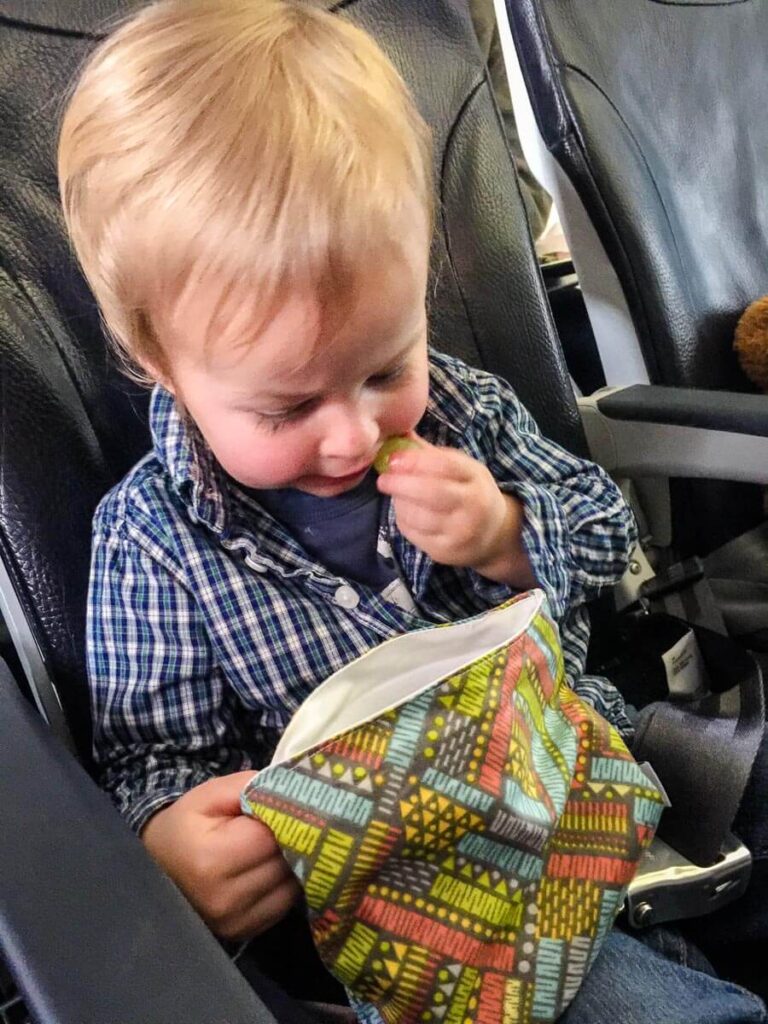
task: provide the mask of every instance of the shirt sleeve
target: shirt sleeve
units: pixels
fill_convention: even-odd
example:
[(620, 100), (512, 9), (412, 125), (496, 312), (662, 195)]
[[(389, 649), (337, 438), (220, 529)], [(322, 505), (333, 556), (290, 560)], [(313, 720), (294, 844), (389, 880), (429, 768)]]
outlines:
[[(478, 372), (473, 379), (474, 431), (479, 457), (485, 462), (503, 492), (515, 495), (524, 505), (522, 541), (538, 583), (546, 593), (553, 614), (559, 621), (571, 610), (596, 596), (602, 588), (616, 583), (624, 573), (637, 535), (634, 519), (617, 486), (597, 464), (578, 458), (542, 435), (534, 421), (504, 380)], [(474, 586), (491, 602), (503, 599), (503, 588), (475, 574)]]
[[(196, 785), (212, 777), (262, 764), (257, 751), (258, 741), (245, 749), (236, 720), (235, 698), (215, 660), (201, 617), (193, 598), (173, 569), (118, 529), (95, 528), (87, 618), (87, 659), (92, 710), (94, 754), (101, 784), (134, 829), (139, 832), (151, 815)], [(249, 725), (248, 736), (258, 735), (257, 727)]]

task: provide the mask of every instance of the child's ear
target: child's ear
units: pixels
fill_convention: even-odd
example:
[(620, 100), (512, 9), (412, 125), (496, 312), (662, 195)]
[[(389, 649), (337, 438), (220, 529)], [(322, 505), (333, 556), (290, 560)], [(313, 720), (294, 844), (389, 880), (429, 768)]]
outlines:
[(141, 368), (147, 379), (152, 385), (157, 384), (161, 386), (175, 397), (176, 393), (175, 387), (172, 378), (170, 374), (162, 371), (158, 366), (142, 360)]
[(142, 353), (140, 357), (134, 357), (146, 379), (153, 385), (158, 384), (175, 396), (176, 392), (170, 368), (163, 357), (155, 358)]
[(143, 373), (152, 384), (158, 384), (176, 396), (169, 361), (160, 341), (153, 317), (147, 309), (137, 309), (134, 314), (135, 319), (134, 328), (136, 335), (134, 350), (132, 355)]

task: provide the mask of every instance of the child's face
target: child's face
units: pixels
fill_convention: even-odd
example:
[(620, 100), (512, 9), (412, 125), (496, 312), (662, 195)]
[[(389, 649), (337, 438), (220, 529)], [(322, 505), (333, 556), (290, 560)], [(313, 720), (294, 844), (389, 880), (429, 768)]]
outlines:
[(427, 254), (410, 261), (387, 262), (370, 268), (356, 305), (325, 334), (316, 293), (293, 293), (252, 341), (246, 303), (231, 301), (211, 318), (211, 295), (202, 287), (180, 300), (169, 325), (172, 382), (168, 385), (183, 403), (223, 468), (237, 481), (252, 488), (290, 487), (322, 497), (338, 495), (358, 484), (369, 469), (380, 445), (389, 436), (407, 433), (415, 427), (426, 409), (428, 377), (425, 301)]

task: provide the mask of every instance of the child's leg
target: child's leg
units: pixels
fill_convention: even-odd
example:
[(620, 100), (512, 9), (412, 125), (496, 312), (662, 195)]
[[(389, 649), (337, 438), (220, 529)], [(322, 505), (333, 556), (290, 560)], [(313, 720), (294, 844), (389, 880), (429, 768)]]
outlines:
[[(765, 1005), (756, 996), (742, 988), (687, 965), (690, 952), (698, 965), (702, 963), (698, 952), (677, 937), (664, 946), (667, 955), (662, 955), (635, 937), (614, 928), (573, 1002), (557, 1024), (693, 1024), (764, 1024), (768, 1019)], [(658, 931), (653, 938), (658, 947), (661, 936)]]

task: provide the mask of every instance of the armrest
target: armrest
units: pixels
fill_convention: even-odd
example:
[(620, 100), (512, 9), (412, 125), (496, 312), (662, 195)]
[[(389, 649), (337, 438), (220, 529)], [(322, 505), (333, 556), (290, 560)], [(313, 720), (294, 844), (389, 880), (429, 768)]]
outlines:
[(703, 477), (712, 479), (768, 483), (768, 396), (645, 385), (633, 385), (625, 388), (606, 388), (578, 401), (580, 411), (592, 458), (615, 476), (638, 477)]
[(576, 278), (576, 273), (572, 259), (568, 258), (548, 261), (540, 261), (539, 264), (544, 281), (548, 287), (550, 283), (562, 281), (567, 278)]
[(257, 997), (174, 885), (159, 871), (113, 807), (22, 696), (4, 663), (0, 660), (0, 879), (0, 955), (9, 968), (33, 1018), (51, 1024), (104, 1024), (105, 1020), (128, 1024), (210, 1024), (215, 1020), (233, 1024), (276, 1024), (276, 1020)]

